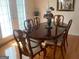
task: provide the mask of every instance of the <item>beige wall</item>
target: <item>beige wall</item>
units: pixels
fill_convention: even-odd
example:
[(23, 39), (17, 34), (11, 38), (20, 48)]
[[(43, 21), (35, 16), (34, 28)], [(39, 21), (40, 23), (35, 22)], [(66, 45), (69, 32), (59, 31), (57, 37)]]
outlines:
[[(79, 4), (78, 6), (79, 2), (78, 4), (79, 0), (75, 0), (75, 11), (59, 11), (55, 10), (57, 9), (57, 0), (49, 0), (50, 7), (51, 6), (55, 8), (54, 12), (53, 10), (52, 12), (54, 15), (57, 14), (61, 14), (65, 16), (65, 20), (64, 18), (65, 21), (63, 21), (67, 23), (71, 18), (73, 21), (73, 22), (69, 32), (69, 34), (75, 35), (79, 35)], [(43, 22), (47, 20), (43, 18), (43, 16), (47, 9), (48, 5), (48, 1), (46, 0), (38, 0), (40, 1), (36, 0), (35, 1), (35, 2), (41, 13), (41, 21)]]
[(34, 0), (26, 0), (26, 17), (29, 18), (33, 18), (33, 14), (35, 7), (35, 5)]

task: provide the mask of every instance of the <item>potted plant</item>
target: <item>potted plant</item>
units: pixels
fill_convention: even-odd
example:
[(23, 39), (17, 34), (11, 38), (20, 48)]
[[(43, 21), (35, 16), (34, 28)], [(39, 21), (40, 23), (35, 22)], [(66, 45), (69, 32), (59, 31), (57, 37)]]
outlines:
[(34, 12), (34, 16), (39, 16), (40, 14), (39, 10), (36, 9)]

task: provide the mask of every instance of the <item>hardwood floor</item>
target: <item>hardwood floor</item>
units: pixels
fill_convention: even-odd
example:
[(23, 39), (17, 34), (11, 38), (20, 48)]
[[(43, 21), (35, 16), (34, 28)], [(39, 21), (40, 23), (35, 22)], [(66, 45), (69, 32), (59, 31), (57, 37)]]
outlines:
[[(63, 55), (66, 57), (64, 59), (79, 59), (79, 36), (68, 36), (68, 47), (66, 47), (67, 51), (66, 54)], [(53, 49), (50, 48), (50, 47), (47, 48), (47, 55), (46, 55), (46, 59), (53, 59)], [(56, 59), (62, 59), (62, 56), (59, 48), (57, 49), (57, 52), (56, 52)], [(0, 53), (2, 53), (3, 54), (4, 51), (3, 50), (5, 50), (5, 48), (7, 48), (9, 45), (11, 45), (11, 43), (9, 44), (9, 43), (4, 46), (4, 47), (0, 48)], [(38, 55), (34, 59), (43, 59), (43, 53), (40, 54), (41, 56)], [(27, 58), (23, 58), (23, 59), (27, 59)], [(52, 47), (53, 48), (53, 47)], [(19, 59), (19, 58), (18, 58)]]
[[(68, 47), (66, 47), (67, 51), (65, 55), (64, 53), (64, 55), (65, 58), (63, 59), (79, 59), (79, 36), (69, 36), (68, 39)], [(52, 50), (49, 46), (47, 49), (47, 54), (46, 59), (53, 59), (53, 48)], [(56, 59), (62, 59), (62, 55), (61, 54), (60, 49), (57, 49), (56, 55)], [(39, 56), (36, 56), (35, 59), (39, 59)], [(44, 59), (42, 57), (42, 52), (41, 55), (40, 59)]]

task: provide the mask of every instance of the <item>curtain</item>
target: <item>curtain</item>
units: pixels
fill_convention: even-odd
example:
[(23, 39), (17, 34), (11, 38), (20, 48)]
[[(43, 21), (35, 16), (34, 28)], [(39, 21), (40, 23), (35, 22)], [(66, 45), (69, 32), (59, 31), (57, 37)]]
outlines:
[(2, 38), (6, 37), (10, 35), (12, 35), (12, 26), (10, 13), (9, 0), (0, 0), (0, 26), (1, 24), (0, 28), (1, 26)]
[(17, 7), (18, 17), (19, 23), (19, 27), (20, 29), (24, 29), (24, 20), (26, 20), (25, 7), (25, 0), (16, 0)]

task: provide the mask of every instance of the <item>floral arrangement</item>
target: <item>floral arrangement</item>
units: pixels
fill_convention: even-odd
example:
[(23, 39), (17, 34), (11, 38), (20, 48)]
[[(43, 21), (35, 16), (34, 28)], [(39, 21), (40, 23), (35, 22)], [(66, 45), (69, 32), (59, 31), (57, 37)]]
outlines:
[(44, 13), (44, 18), (48, 19), (52, 19), (53, 18), (53, 14), (50, 12), (54, 10), (54, 8), (53, 7), (49, 7), (48, 11), (47, 11), (45, 15)]
[(54, 16), (53, 13), (50, 12), (54, 10), (54, 8), (53, 7), (49, 7), (47, 12), (46, 13), (45, 15), (44, 13), (44, 18), (48, 19), (47, 20), (47, 26), (48, 24), (47, 28), (49, 29), (53, 28), (51, 26), (52, 21), (50, 20), (55, 17)]

